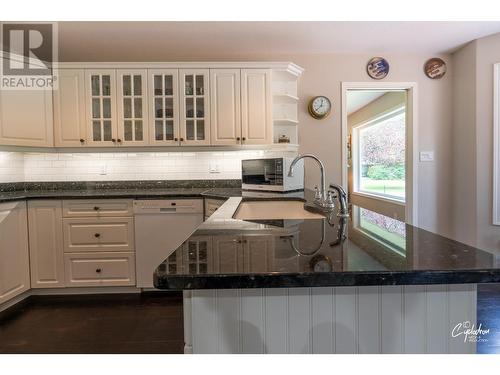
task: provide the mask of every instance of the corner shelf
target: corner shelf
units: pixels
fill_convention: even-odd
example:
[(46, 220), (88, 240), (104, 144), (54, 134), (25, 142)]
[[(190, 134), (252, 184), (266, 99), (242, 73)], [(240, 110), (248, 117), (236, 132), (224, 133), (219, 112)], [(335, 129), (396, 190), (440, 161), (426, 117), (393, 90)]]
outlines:
[(298, 120), (285, 118), (280, 118), (282, 119), (273, 119), (274, 124), (277, 125), (296, 125), (298, 124)]
[[(272, 90), (273, 112), (273, 135), (274, 145), (278, 150), (297, 152), (299, 147), (298, 132), (298, 106), (299, 102), (298, 91), (298, 81), (303, 69), (295, 65), (289, 65), (287, 69), (273, 70), (272, 75)], [(277, 143), (281, 136), (287, 137), (291, 143)]]
[(289, 94), (274, 94), (273, 97), (274, 103), (281, 104), (292, 103), (297, 103), (299, 100), (300, 99), (296, 96)]

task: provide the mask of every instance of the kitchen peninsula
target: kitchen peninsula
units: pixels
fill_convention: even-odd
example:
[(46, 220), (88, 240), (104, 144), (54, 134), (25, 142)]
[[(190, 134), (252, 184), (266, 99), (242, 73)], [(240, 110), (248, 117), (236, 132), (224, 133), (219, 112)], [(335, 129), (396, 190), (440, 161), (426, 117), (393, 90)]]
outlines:
[(155, 286), (160, 289), (184, 290), (185, 353), (474, 353), (476, 343), (461, 336), (452, 337), (451, 331), (458, 322), (476, 322), (476, 284), (500, 282), (500, 272), (491, 254), (429, 232), (357, 206), (352, 206), (350, 219), (338, 218), (335, 214), (317, 219), (237, 219), (240, 203), (258, 201), (300, 200), (307, 210), (314, 195), (311, 191), (287, 194), (243, 193), (237, 189), (217, 190), (217, 198), (229, 198), (179, 249), (169, 254), (155, 272)]

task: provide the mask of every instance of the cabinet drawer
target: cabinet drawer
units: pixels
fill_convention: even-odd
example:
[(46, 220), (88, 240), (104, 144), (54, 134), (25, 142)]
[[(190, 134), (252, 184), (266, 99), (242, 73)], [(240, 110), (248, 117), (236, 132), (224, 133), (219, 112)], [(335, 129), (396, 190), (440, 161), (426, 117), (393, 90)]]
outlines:
[(64, 252), (128, 251), (133, 251), (134, 247), (134, 231), (133, 218), (120, 217), (116, 218), (104, 217), (106, 218), (67, 218), (63, 219), (64, 235)]
[(135, 260), (134, 253), (100, 253), (96, 254), (90, 253), (73, 253), (64, 255), (65, 265), (65, 283), (67, 287), (78, 286), (122, 286), (135, 285)]
[(63, 217), (116, 217), (131, 216), (133, 215), (132, 200), (108, 199), (99, 199), (95, 200), (63, 200)]

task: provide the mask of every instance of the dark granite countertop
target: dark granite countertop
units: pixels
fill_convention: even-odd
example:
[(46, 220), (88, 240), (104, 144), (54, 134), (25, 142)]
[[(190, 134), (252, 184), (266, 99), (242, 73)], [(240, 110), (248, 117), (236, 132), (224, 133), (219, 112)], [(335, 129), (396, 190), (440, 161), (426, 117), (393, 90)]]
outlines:
[(241, 201), (260, 199), (298, 199), (309, 205), (313, 194), (309, 191), (289, 194), (243, 193), (238, 189), (221, 189), (207, 195), (211, 197), (231, 198), (191, 235), (182, 247), (174, 251), (166, 249), (164, 262), (159, 265), (154, 274), (154, 280), (156, 288), (173, 290), (198, 289), (353, 286), (370, 285), (397, 285), (483, 283), (500, 282), (500, 271), (492, 254), (438, 235), (357, 206), (351, 206), (351, 216), (347, 219), (338, 218), (335, 214), (328, 218), (297, 220), (262, 220), (248, 221), (233, 219), (233, 214)]
[(131, 181), (96, 183), (88, 182), (32, 183), (25, 183), (3, 184), (4, 190), (0, 189), (0, 203), (13, 201), (37, 199), (97, 199), (116, 198), (147, 199), (208, 197), (218, 199), (226, 199), (230, 196), (241, 196), (241, 189), (237, 187), (224, 187), (224, 185), (235, 186), (240, 184), (240, 180), (224, 180), (194, 181)]

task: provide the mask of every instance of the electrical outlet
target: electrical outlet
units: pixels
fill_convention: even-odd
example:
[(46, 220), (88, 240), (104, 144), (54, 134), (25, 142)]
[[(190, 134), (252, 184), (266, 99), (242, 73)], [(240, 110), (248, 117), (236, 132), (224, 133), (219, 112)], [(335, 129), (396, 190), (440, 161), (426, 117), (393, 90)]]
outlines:
[(99, 174), (102, 175), (107, 175), (107, 165), (104, 163), (100, 165), (100, 169)]

